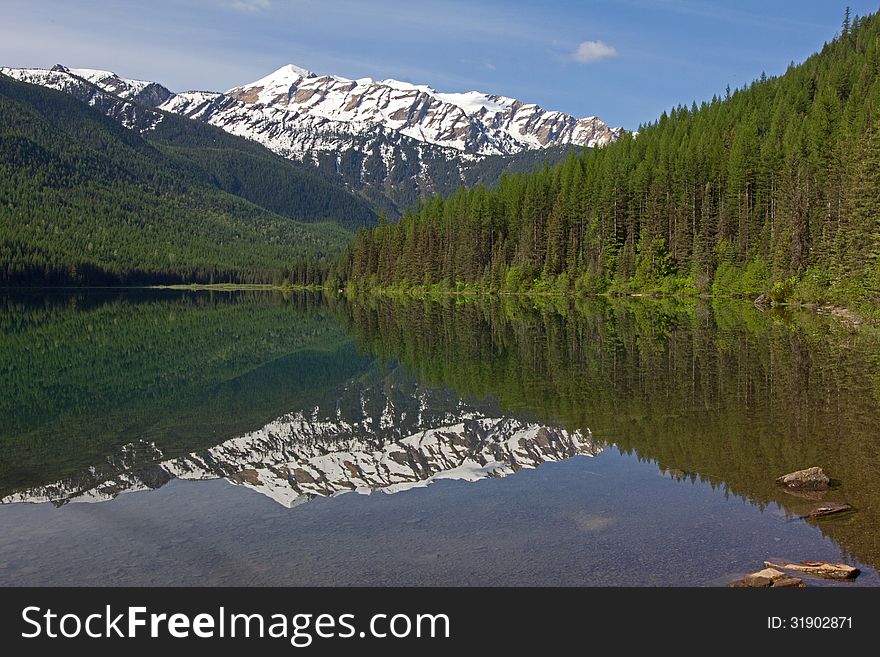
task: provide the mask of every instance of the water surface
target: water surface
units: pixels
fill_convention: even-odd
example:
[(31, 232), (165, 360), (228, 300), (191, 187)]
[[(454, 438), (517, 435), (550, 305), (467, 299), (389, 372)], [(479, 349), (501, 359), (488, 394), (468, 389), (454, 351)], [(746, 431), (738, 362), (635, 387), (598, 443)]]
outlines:
[[(318, 296), (239, 293), (31, 291), (0, 296), (0, 584), (479, 585), (712, 585), (759, 567), (764, 559), (827, 559), (858, 563), (865, 571), (854, 585), (877, 585), (880, 560), (880, 361), (877, 340), (869, 331), (853, 332), (837, 320), (808, 313), (763, 313), (746, 303), (674, 303), (652, 300), (528, 305), (520, 301), (347, 303)], [(822, 499), (851, 503), (857, 511), (819, 521), (802, 519), (819, 501), (789, 494), (772, 483), (781, 473), (821, 465), (836, 482)]]

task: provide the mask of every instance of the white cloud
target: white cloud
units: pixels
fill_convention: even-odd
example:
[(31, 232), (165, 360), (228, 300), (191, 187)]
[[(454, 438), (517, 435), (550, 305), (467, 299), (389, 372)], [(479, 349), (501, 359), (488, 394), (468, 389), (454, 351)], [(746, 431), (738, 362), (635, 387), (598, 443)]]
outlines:
[(617, 56), (617, 52), (615, 48), (597, 40), (597, 41), (583, 41), (570, 56), (576, 62), (585, 64)]
[(465, 58), (466, 59), (460, 59), (459, 62), (466, 65), (470, 67), (478, 67), (490, 71), (496, 71), (497, 67), (495, 63), (488, 59), (477, 60)]
[(229, 7), (236, 10), (246, 12), (257, 12), (271, 8), (271, 0), (231, 0), (225, 3)]

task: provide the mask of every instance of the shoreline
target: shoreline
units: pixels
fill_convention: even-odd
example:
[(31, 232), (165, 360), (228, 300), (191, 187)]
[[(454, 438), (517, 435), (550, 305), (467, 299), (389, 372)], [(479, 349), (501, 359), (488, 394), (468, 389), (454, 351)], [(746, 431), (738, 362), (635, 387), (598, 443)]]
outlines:
[(323, 292), (333, 296), (343, 296), (350, 299), (367, 296), (423, 301), (450, 298), (471, 299), (514, 298), (571, 301), (593, 298), (620, 299), (641, 299), (691, 301), (711, 301), (750, 302), (760, 311), (775, 308), (786, 308), (833, 316), (847, 326), (856, 328), (866, 325), (880, 325), (880, 306), (872, 306), (873, 312), (865, 312), (864, 308), (848, 306), (844, 304), (812, 301), (808, 302), (769, 302), (765, 304), (757, 304), (754, 297), (738, 296), (718, 296), (710, 294), (667, 294), (655, 292), (603, 292), (587, 294), (565, 293), (544, 291), (508, 292), (477, 290), (435, 290), (376, 288), (343, 289), (328, 285), (252, 284), (215, 283), (210, 284), (187, 284), (98, 286), (92, 285), (70, 286), (0, 286), (2, 291), (46, 290), (150, 290), (236, 292), (241, 291), (287, 292)]
[(322, 291), (326, 289), (325, 286), (312, 285), (270, 284), (240, 284), (216, 283), (214, 284), (182, 284), (162, 285), (144, 286), (143, 289), (185, 290), (198, 291)]
[(720, 296), (709, 294), (667, 294), (652, 292), (606, 292), (587, 294), (548, 292), (500, 292), (469, 290), (423, 291), (415, 289), (393, 290), (386, 288), (370, 288), (372, 289), (339, 290), (339, 294), (349, 298), (368, 296), (423, 301), (450, 298), (472, 299), (489, 298), (514, 298), (575, 301), (581, 299), (595, 298), (618, 299), (641, 299), (691, 301), (718, 301), (750, 303), (760, 312), (772, 309), (786, 309), (810, 312), (815, 314), (832, 316), (850, 329), (857, 329), (863, 326), (880, 326), (880, 306), (873, 305), (868, 311), (863, 307), (855, 307), (837, 303), (812, 301), (806, 302), (778, 302), (756, 303), (757, 296)]
[(230, 283), (194, 284), (144, 285), (26, 285), (0, 286), (0, 291), (22, 291), (45, 290), (49, 291), (72, 290), (118, 290), (122, 291), (133, 290), (184, 290), (207, 291), (327, 291), (329, 287), (318, 285), (267, 284), (236, 284)]

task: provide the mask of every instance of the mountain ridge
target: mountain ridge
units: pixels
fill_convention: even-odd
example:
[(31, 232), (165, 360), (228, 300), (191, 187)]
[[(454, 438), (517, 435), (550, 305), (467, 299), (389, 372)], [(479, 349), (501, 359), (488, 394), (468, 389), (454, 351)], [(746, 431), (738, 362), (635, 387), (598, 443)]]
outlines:
[(498, 158), (515, 169), (560, 161), (571, 151), (603, 145), (617, 140), (623, 132), (594, 117), (576, 118), (560, 112), (547, 112), (538, 106), (502, 96), (474, 92), (441, 93), (428, 86), (390, 80), (376, 82), (369, 78), (350, 80), (339, 76), (319, 75), (291, 63), (258, 80), (224, 91), (187, 91), (175, 93), (160, 84), (123, 78), (110, 71), (69, 68), (57, 64), (52, 70), (0, 68), (3, 73), (22, 81), (73, 93), (79, 79), (93, 84), (107, 93), (139, 105), (210, 124), (231, 134), (257, 142), (280, 156), (316, 168), (324, 178), (362, 196), (377, 213), (384, 210), (394, 218), (426, 196), (451, 194), (460, 187), (495, 182), (504, 165), (499, 166)]
[(418, 140), (476, 155), (512, 154), (525, 149), (572, 144), (587, 147), (595, 147), (616, 139), (621, 133), (620, 128), (611, 128), (594, 116), (579, 118), (560, 112), (543, 110), (540, 106), (504, 96), (472, 91), (457, 93), (440, 92), (432, 87), (391, 79), (376, 81), (368, 77), (353, 80), (336, 75), (320, 75), (289, 63), (257, 81), (230, 89), (224, 94), (248, 105), (281, 106), (314, 120), (317, 128), (321, 120), (334, 121), (367, 127), (383, 125)]
[(465, 92), (441, 92), (428, 85), (411, 83), (390, 78), (377, 81), (369, 77), (351, 79), (335, 75), (321, 75), (293, 64), (287, 64), (258, 80), (234, 87), (224, 92), (200, 90), (174, 92), (158, 82), (126, 78), (108, 70), (71, 68), (58, 64), (51, 69), (0, 68), (6, 75), (46, 86), (57, 86), (59, 82), (45, 79), (48, 73), (67, 73), (82, 78), (104, 90), (125, 100), (135, 100), (174, 113), (198, 115), (206, 111), (205, 103), (223, 103), (223, 98), (231, 98), (245, 105), (282, 108), (294, 114), (289, 120), (303, 119), (304, 127), (318, 128), (324, 121), (352, 124), (354, 134), (381, 124), (417, 140), (475, 155), (511, 154), (526, 149), (565, 145), (596, 147), (617, 139), (622, 133), (622, 128), (612, 128), (595, 116), (578, 118), (563, 112), (545, 110), (538, 105), (505, 96), (472, 90)]

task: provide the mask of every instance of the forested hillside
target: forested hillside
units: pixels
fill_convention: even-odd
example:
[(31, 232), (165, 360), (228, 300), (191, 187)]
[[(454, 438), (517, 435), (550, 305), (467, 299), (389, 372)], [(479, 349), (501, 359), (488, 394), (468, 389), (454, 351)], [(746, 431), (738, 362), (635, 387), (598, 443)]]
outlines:
[(0, 284), (234, 282), (315, 281), (322, 263), (339, 252), (350, 233), (332, 223), (303, 224), (226, 192), (207, 179), (231, 168), (229, 178), (264, 174), (264, 169), (229, 163), (230, 152), (215, 153), (203, 148), (197, 155), (185, 139), (166, 137), (164, 146), (147, 143), (137, 131), (129, 129), (67, 94), (13, 81), (0, 74)]
[(377, 224), (378, 217), (366, 201), (324, 178), (309, 166), (279, 156), (256, 142), (227, 133), (219, 128), (171, 114), (164, 114), (162, 120), (142, 136), (168, 156), (185, 159), (187, 164), (201, 174), (203, 181), (222, 190), (246, 199), (275, 213), (308, 223), (331, 222), (352, 230), (362, 226), (371, 227)]
[(845, 20), (840, 34), (817, 54), (778, 77), (762, 77), (750, 85), (698, 105), (676, 107), (632, 136), (528, 175), (505, 176), (496, 189), (478, 188), (427, 201), (405, 215), (399, 223), (360, 233), (333, 270), (337, 279), (352, 286), (519, 291), (593, 292), (610, 291), (710, 292), (721, 295), (769, 293), (773, 298), (854, 303), (880, 301), (880, 20), (875, 16)]

